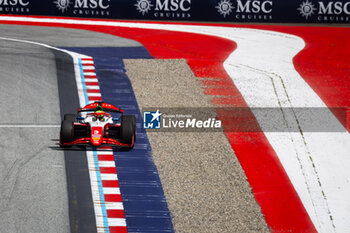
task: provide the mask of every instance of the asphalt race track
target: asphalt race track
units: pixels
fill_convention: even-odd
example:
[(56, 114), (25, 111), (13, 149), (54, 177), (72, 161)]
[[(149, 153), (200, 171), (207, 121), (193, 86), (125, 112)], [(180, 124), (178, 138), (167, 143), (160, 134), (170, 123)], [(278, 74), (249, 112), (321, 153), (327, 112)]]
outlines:
[[(67, 193), (64, 158), (62, 152), (50, 148), (56, 143), (57, 135), (59, 128), (55, 127), (60, 120), (55, 58), (50, 50), (39, 46), (15, 42), (0, 40), (1, 80), (1, 99), (6, 101), (1, 101), (2, 115), (0, 133), (1, 131), (1, 199), (0, 204), (1, 212), (0, 223), (2, 232), (55, 232), (59, 229), (65, 231), (69, 230)], [(21, 127), (22, 124), (29, 127)]]

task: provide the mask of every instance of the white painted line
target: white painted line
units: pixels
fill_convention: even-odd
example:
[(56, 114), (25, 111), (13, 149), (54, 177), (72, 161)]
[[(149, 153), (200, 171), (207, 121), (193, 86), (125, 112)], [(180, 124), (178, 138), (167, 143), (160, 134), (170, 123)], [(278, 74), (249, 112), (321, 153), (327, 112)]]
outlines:
[[(97, 202), (100, 202), (99, 191), (97, 181), (96, 172), (94, 166), (91, 162), (88, 162), (90, 178), (91, 187), (92, 197), (94, 205), (95, 217), (97, 228), (102, 227), (104, 226), (102, 214), (102, 210), (100, 205), (97, 205)], [(88, 159), (90, 157), (92, 157), (92, 153), (87, 152)]]
[(123, 203), (121, 202), (105, 202), (105, 206), (107, 210), (121, 210), (125, 209), (123, 207)]
[(99, 216), (96, 221), (97, 233), (104, 233), (109, 232), (109, 228), (108, 230), (105, 229), (103, 221), (103, 216), (99, 217), (101, 216)]
[(107, 188), (103, 187), (103, 190), (104, 194), (121, 194), (120, 191), (120, 189), (118, 188)]
[(90, 97), (101, 97), (101, 94), (99, 93), (88, 93), (87, 95)]
[(108, 218), (108, 225), (111, 226), (126, 226), (126, 222), (125, 218)]
[(113, 150), (111, 148), (105, 147), (104, 148), (102, 147), (97, 149), (97, 153), (101, 155), (103, 154), (104, 155), (114, 155)]
[(104, 180), (118, 180), (117, 174), (101, 174), (101, 179)]
[[(118, 178), (115, 176), (107, 177), (103, 176), (103, 178), (101, 175), (101, 181), (118, 181)], [(116, 190), (111, 190), (111, 192), (115, 192), (111, 194), (120, 194), (120, 191)], [(97, 179), (95, 178), (91, 178), (90, 177), (91, 181), (96, 182), (97, 185)], [(118, 188), (114, 188), (112, 189), (116, 189)], [(95, 170), (92, 171), (96, 172)], [(106, 191), (109, 192), (109, 190)]]
[(58, 125), (0, 125), (0, 128), (59, 128), (62, 126)]
[(87, 88), (85, 89), (89, 89), (100, 90), (99, 86), (93, 86), (89, 85), (85, 87)]
[(83, 85), (83, 76), (81, 72), (81, 68), (80, 64), (81, 60), (81, 57), (74, 55), (72, 55), (74, 61), (76, 65), (75, 66), (75, 74), (78, 91), (78, 94), (80, 103), (80, 107), (84, 107), (87, 103), (88, 104), (85, 96), (85, 92), (84, 87), (86, 88), (85, 86), (85, 82)]
[(83, 75), (86, 76), (96, 76), (96, 73), (94, 72), (84, 72)]
[[(94, 160), (93, 156), (88, 156), (87, 158), (88, 162), (94, 163)], [(95, 167), (91, 167), (91, 169), (95, 170)]]
[(99, 161), (99, 166), (102, 167), (109, 168), (107, 167), (115, 168), (115, 161)]
[[(99, 188), (97, 184), (97, 179), (91, 179), (91, 182), (95, 182), (95, 184), (91, 185), (92, 192), (93, 196), (95, 196), (97, 198), (99, 199), (94, 199), (94, 203), (97, 202), (95, 203), (99, 203), (101, 202), (100, 197)], [(96, 174), (96, 171), (92, 171), (90, 172), (95, 172)], [(102, 210), (100, 210), (101, 212), (102, 214)]]
[(85, 78), (85, 82), (98, 82), (98, 79), (94, 78), (89, 78), (83, 77)]
[(94, 64), (93, 60), (82, 60), (81, 62), (83, 65), (86, 64)]

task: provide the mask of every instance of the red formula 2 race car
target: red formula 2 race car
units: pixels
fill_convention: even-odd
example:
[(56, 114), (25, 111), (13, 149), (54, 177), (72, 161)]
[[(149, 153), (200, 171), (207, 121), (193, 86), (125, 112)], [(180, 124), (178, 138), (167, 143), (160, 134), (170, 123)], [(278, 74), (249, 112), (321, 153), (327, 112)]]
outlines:
[[(124, 115), (124, 111), (110, 104), (102, 102), (95, 102), (77, 110), (78, 114), (68, 114), (64, 115), (64, 119), (61, 124), (60, 137), (59, 143), (61, 147), (69, 147), (75, 145), (89, 145), (94, 147), (107, 146), (116, 146), (120, 147), (133, 148), (136, 137), (136, 118), (132, 115)], [(120, 117), (114, 118), (109, 114), (115, 112)]]

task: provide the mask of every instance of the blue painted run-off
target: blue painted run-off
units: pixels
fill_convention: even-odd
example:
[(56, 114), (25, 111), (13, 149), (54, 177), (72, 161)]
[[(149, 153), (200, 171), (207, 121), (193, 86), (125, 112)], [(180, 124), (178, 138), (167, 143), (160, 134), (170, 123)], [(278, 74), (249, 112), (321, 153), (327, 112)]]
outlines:
[(95, 67), (99, 82), (103, 101), (113, 104), (120, 108), (125, 110), (125, 114), (134, 114), (137, 118), (137, 139), (133, 150), (129, 151), (115, 151), (115, 155), (117, 171), (125, 210), (128, 232), (160, 232), (174, 232), (170, 215), (164, 195), (157, 169), (153, 161), (150, 144), (146, 133), (141, 130), (142, 124), (142, 120), (140, 111), (129, 79), (126, 74), (126, 71), (122, 59), (133, 58), (133, 59), (142, 58), (153, 59), (144, 47), (128, 47), (126, 48), (64, 48), (69, 50), (90, 56), (94, 58)]

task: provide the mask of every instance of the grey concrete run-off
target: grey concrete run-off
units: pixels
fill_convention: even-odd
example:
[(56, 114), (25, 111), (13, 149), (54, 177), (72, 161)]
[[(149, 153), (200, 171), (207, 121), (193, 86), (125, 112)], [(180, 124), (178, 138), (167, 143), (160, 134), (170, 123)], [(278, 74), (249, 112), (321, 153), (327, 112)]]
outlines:
[[(176, 232), (268, 232), (269, 230), (259, 206), (255, 200), (245, 175), (224, 133), (160, 133), (154, 132), (148, 134), (153, 152), (153, 157), (158, 170), (173, 221)], [(128, 76), (131, 80), (140, 108), (149, 107), (207, 107), (211, 106), (208, 96), (204, 94), (199, 82), (193, 75), (185, 60), (124, 60)]]
[(59, 128), (40, 127), (30, 128), (4, 128), (3, 125), (15, 125), (22, 124), (31, 125), (44, 124), (57, 125), (60, 121), (60, 113), (57, 84), (55, 59), (51, 51), (45, 48), (38, 46), (0, 40), (0, 123), (0, 233), (14, 233), (69, 232), (68, 207), (65, 168), (63, 153), (51, 148), (57, 143)]

